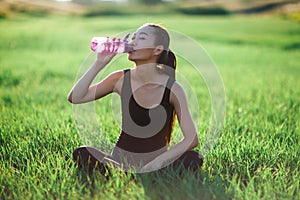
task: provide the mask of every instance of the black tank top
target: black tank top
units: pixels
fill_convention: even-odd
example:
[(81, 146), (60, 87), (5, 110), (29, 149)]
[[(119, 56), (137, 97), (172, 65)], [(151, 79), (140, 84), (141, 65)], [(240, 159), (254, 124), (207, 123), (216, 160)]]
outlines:
[(136, 102), (132, 93), (131, 81), (130, 76), (130, 70), (125, 70), (121, 94), (122, 116), (122, 130), (118, 140), (116, 146), (124, 150), (135, 153), (143, 153), (152, 152), (160, 149), (167, 146), (170, 140), (172, 128), (173, 110), (174, 110), (173, 106), (169, 102), (170, 90), (175, 80), (170, 77), (165, 88), (164, 92), (163, 97), (159, 105), (153, 108), (149, 109), (145, 108), (141, 106)]

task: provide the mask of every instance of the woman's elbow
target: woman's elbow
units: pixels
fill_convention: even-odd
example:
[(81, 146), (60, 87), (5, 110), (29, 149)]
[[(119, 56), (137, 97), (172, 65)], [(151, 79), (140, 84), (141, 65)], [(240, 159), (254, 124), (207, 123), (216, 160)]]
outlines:
[(68, 101), (73, 104), (78, 104), (79, 102), (80, 101), (76, 101), (75, 97), (74, 99), (73, 97), (72, 93), (73, 95), (72, 91), (68, 96)]
[(199, 142), (197, 134), (193, 137), (192, 143), (191, 141), (190, 149), (192, 149), (198, 146)]
[(68, 97), (68, 101), (71, 103), (73, 103), (72, 98), (72, 96), (70, 94)]
[(70, 92), (68, 96), (68, 101), (71, 103), (73, 103), (73, 99), (72, 96), (73, 92)]

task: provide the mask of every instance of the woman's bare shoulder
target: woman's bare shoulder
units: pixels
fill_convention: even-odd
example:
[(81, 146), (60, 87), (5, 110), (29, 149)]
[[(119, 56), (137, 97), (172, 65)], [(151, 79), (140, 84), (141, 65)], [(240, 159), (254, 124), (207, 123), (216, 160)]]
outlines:
[(172, 103), (176, 103), (174, 102), (177, 101), (186, 100), (186, 94), (184, 90), (184, 89), (179, 82), (175, 80), (171, 88), (170, 100)]
[(184, 89), (179, 82), (175, 80), (171, 88), (172, 93), (177, 93), (175, 94), (180, 93), (181, 93), (185, 94)]
[(124, 70), (119, 70), (112, 72), (109, 76), (109, 78), (115, 83), (114, 86), (115, 84), (114, 88), (114, 92), (118, 92), (116, 93), (120, 94), (122, 86), (124, 74)]

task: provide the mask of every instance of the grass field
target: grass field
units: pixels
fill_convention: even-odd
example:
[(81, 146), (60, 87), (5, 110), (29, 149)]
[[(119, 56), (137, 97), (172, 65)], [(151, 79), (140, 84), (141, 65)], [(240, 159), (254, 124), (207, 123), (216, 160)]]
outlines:
[[(0, 145), (0, 195), (1, 199), (300, 199), (300, 160), (299, 124), (300, 82), (300, 23), (276, 17), (259, 16), (193, 17), (175, 15), (166, 17), (162, 16), (133, 16), (90, 18), (49, 16), (45, 17), (37, 17), (21, 16), (0, 20)], [(114, 172), (110, 181), (98, 174), (88, 175), (78, 172), (71, 159), (66, 159), (78, 145), (82, 145), (73, 116), (72, 107), (66, 97), (76, 78), (79, 70), (90, 52), (88, 44), (90, 38), (96, 35), (112, 35), (130, 29), (135, 29), (146, 22), (161, 23), (168, 28), (181, 32), (197, 40), (207, 51), (218, 67), (223, 79), (226, 92), (226, 123), (217, 144), (205, 158), (203, 169), (195, 176), (187, 172), (180, 176), (174, 171), (167, 169), (161, 174), (154, 173), (141, 175), (134, 174), (134, 179), (128, 174)], [(209, 94), (204, 84), (200, 84), (188, 67), (184, 66), (184, 61), (179, 59), (178, 71), (185, 77), (196, 90), (197, 98), (200, 106), (199, 117), (196, 122), (200, 140), (200, 147), (208, 127), (211, 113)], [(107, 97), (96, 104), (102, 134), (106, 134), (109, 141), (114, 142), (118, 136), (119, 129), (111, 112), (111, 98)], [(115, 62), (107, 72), (114, 69), (121, 69), (133, 66), (123, 56)]]

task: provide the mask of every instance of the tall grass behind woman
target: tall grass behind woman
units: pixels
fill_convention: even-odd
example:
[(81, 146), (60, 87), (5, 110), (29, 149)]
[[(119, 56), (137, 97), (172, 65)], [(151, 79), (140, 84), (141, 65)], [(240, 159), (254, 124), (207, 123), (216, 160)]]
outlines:
[[(74, 160), (78, 163), (80, 167), (84, 166), (91, 170), (98, 166), (102, 169), (107, 169), (109, 165), (127, 170), (134, 170), (137, 172), (146, 172), (158, 170), (170, 164), (174, 167), (184, 166), (184, 169), (195, 171), (200, 170), (203, 162), (202, 155), (192, 149), (198, 145), (197, 131), (188, 107), (186, 94), (183, 88), (175, 79), (176, 61), (176, 57), (173, 52), (169, 49), (170, 39), (168, 31), (162, 26), (154, 24), (145, 24), (136, 30), (130, 43), (132, 49), (128, 54), (128, 59), (136, 64), (134, 68), (130, 69), (115, 71), (98, 83), (92, 85), (93, 81), (99, 72), (104, 69), (107, 65), (115, 56), (118, 48), (118, 44), (113, 44), (114, 49), (108, 49), (102, 52), (98, 53), (97, 58), (94, 63), (82, 77), (78, 81), (70, 92), (68, 99), (71, 103), (76, 104), (84, 103), (97, 100), (111, 93), (116, 93), (121, 97), (122, 115), (122, 129), (119, 138), (110, 154), (105, 153), (93, 147), (85, 146), (78, 147), (73, 153)], [(183, 134), (183, 139), (172, 147), (169, 146), (174, 123), (175, 118), (177, 118)], [(124, 37), (124, 41), (128, 40), (129, 34)]]

